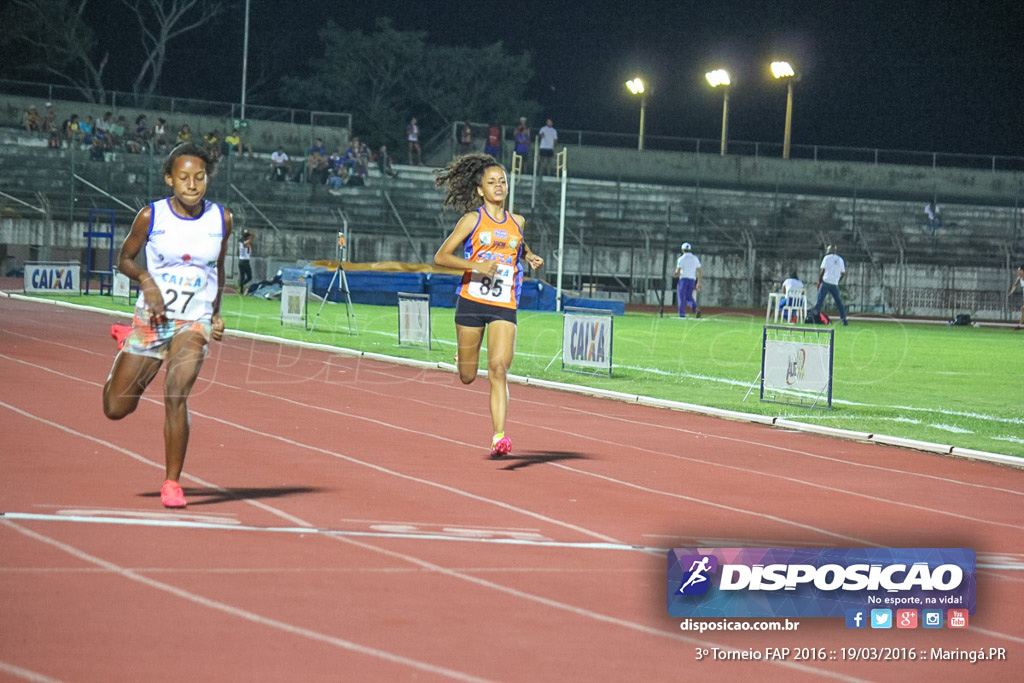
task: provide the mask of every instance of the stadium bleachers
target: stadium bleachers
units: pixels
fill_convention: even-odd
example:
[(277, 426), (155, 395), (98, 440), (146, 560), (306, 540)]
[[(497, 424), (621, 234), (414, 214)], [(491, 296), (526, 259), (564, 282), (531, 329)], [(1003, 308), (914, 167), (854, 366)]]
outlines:
[[(640, 183), (571, 177), (567, 188), (563, 266), (571, 286), (609, 292), (646, 304), (672, 270), (680, 241), (694, 242), (710, 280), (705, 297), (718, 305), (756, 307), (790, 268), (799, 268), (804, 279), (814, 278), (825, 244), (836, 242), (851, 268), (850, 287), (858, 287), (862, 310), (894, 309), (903, 298), (895, 293), (928, 287), (936, 269), (979, 269), (985, 273), (972, 279), (991, 290), (1009, 265), (1024, 262), (1024, 232), (1015, 198), (1009, 192), (1004, 202), (942, 203), (942, 227), (927, 225), (922, 197), (893, 198), (838, 196), (833, 192), (799, 193), (735, 187)], [(260, 256), (286, 262), (334, 257), (337, 233), (347, 219), (350, 235), (347, 259), (355, 261), (428, 261), (457, 216), (442, 212), (430, 167), (397, 166), (399, 177), (386, 179), (372, 171), (366, 186), (331, 189), (306, 183), (271, 182), (266, 154), (221, 164), (209, 197), (233, 208), (237, 224), (260, 232)], [(45, 149), (15, 129), (0, 131), (0, 193), (0, 215), (12, 221), (42, 220), (24, 206), (48, 206), (54, 220), (55, 248), (82, 250), (81, 230), (66, 228), (69, 214), (81, 222), (90, 208), (115, 209), (118, 225), (125, 230), (141, 203), (164, 193), (160, 159), (146, 154), (115, 154), (105, 161), (91, 161), (83, 151)], [(560, 184), (556, 178), (523, 176), (517, 181), (515, 210), (526, 215), (533, 249), (548, 256), (548, 278), (553, 277), (559, 228)], [(11, 227), (0, 236), (8, 255), (19, 253), (21, 236), (33, 231)]]

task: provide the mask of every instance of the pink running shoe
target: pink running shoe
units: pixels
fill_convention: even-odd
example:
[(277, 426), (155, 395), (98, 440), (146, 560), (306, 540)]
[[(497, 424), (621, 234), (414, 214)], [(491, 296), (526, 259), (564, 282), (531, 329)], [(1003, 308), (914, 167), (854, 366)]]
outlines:
[(132, 331), (132, 326), (120, 324), (113, 324), (110, 329), (110, 333), (112, 337), (118, 344), (119, 349), (123, 348), (125, 341), (130, 335)]
[(491, 458), (499, 458), (511, 454), (512, 446), (510, 439), (502, 433), (498, 433), (493, 437), (490, 455)]
[(171, 480), (167, 480), (162, 484), (160, 496), (162, 504), (168, 508), (182, 508), (186, 507), (186, 500), (183, 491), (178, 482)]

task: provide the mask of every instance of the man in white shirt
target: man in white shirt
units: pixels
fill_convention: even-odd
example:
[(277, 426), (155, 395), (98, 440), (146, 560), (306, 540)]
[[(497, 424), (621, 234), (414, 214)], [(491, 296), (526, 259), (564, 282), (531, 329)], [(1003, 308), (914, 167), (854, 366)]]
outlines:
[(700, 318), (700, 312), (694, 296), (694, 291), (700, 291), (702, 273), (700, 260), (692, 252), (691, 244), (687, 242), (681, 245), (682, 255), (678, 258), (674, 276), (678, 278), (677, 290), (678, 310), (680, 318), (685, 318), (687, 305), (691, 306), (696, 318)]
[(556, 129), (554, 129), (552, 120), (549, 117), (543, 127), (538, 131), (539, 151), (539, 156), (543, 166), (540, 172), (544, 174), (551, 172), (554, 156), (554, 152), (558, 137)]
[(835, 245), (828, 245), (826, 255), (822, 260), (819, 278), (819, 286), (817, 302), (812, 313), (816, 316), (820, 313), (823, 306), (826, 294), (830, 294), (835, 302), (841, 319), (844, 326), (848, 324), (846, 310), (841, 298), (839, 284), (846, 272), (844, 259), (836, 253)]
[(270, 155), (271, 165), (271, 180), (285, 181), (290, 175), (292, 170), (292, 164), (289, 157), (282, 146), (278, 146), (277, 150)]
[[(780, 311), (792, 302), (797, 302), (801, 301), (803, 296), (805, 296), (803, 283), (798, 277), (796, 272), (792, 272), (788, 278), (783, 281), (780, 290), (781, 295), (779, 303), (779, 307)], [(801, 320), (792, 320), (788, 322), (804, 322)], [(794, 305), (800, 305), (799, 302)], [(799, 291), (799, 296), (796, 295)]]

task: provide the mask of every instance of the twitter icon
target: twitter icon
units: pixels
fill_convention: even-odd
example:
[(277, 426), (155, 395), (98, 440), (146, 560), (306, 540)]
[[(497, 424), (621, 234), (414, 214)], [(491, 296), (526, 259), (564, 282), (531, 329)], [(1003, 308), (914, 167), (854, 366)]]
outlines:
[(889, 609), (871, 609), (871, 627), (877, 629), (892, 629), (892, 611)]

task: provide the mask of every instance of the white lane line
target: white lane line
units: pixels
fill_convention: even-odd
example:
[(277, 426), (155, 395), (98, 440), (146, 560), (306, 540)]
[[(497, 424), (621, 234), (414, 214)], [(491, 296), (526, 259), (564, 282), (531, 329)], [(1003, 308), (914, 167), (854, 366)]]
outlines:
[(0, 518), (0, 523), (28, 537), (69, 554), (81, 560), (105, 569), (127, 579), (170, 594), (206, 608), (213, 609), (258, 625), (275, 629), (279, 631), (354, 652), (452, 679), (474, 683), (489, 683), (489, 680), (444, 667), (434, 665), (373, 647), (362, 645), (345, 639), (332, 636), (267, 617), (167, 584), (87, 553), (75, 547), (36, 532), (12, 521)]
[[(401, 479), (451, 493), (455, 495), (510, 511), (608, 543), (628, 545), (617, 539), (595, 531), (499, 500), (475, 494), (465, 490), (420, 477), (410, 475), (329, 449), (305, 443), (279, 435), (243, 426), (229, 420), (219, 418), (196, 411), (189, 411), (194, 419), (200, 417), (251, 434), (299, 448), (322, 454)], [(122, 453), (148, 465), (163, 469), (163, 465), (147, 459), (143, 456), (105, 440), (87, 434), (23, 410), (0, 400), (0, 408), (6, 408), (20, 415), (37, 421), (59, 430), (102, 445), (116, 452)], [(465, 446), (472, 445), (436, 435), (422, 433), (414, 429), (404, 427), (388, 422), (360, 416), (350, 416), (381, 426)], [(251, 499), (245, 501), (279, 516), (291, 518), (294, 524), (309, 525), (275, 508)], [(227, 490), (188, 473), (181, 478), (228, 493)], [(308, 405), (297, 401), (288, 401), (297, 405)]]
[(259, 532), (310, 535), (341, 536), (388, 539), (406, 539), (469, 542), (487, 544), (572, 549), (583, 549), (668, 552), (668, 548), (654, 548), (607, 542), (566, 542), (517, 538), (499, 538), (475, 537), (435, 533), (411, 533), (376, 531), (341, 530), (308, 526), (288, 527), (259, 526), (215, 523), (180, 519), (160, 519), (109, 517), (94, 515), (81, 516), (57, 514), (48, 514), (9, 511), (0, 513), (0, 519), (31, 521), (82, 523), (93, 523), (114, 526), (128, 526), (209, 530)]
[(32, 683), (62, 683), (59, 679), (55, 679), (21, 667), (16, 666), (7, 662), (0, 661), (0, 671), (10, 674), (17, 677), (22, 680), (28, 681)]

